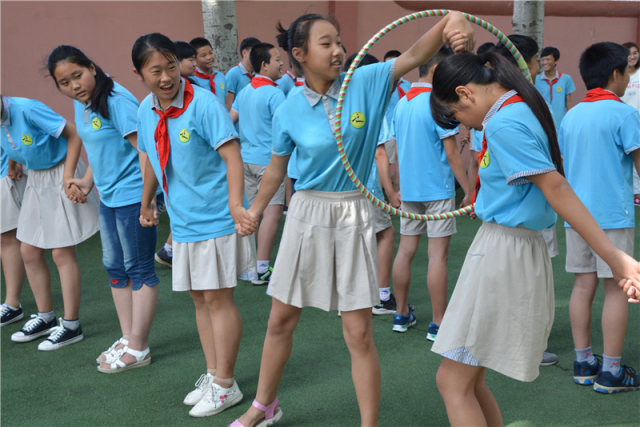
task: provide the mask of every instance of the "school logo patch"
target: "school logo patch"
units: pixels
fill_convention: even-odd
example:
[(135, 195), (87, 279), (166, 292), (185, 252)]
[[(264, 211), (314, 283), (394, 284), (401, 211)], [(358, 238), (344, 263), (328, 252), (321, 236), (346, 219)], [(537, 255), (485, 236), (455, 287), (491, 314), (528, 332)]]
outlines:
[(100, 129), (102, 125), (100, 120), (98, 117), (94, 117), (92, 120), (92, 127), (94, 130), (98, 130)]
[(21, 139), (24, 145), (28, 146), (32, 145), (33, 141), (32, 137), (28, 136), (30, 135), (24, 134)]
[(179, 140), (183, 143), (185, 143), (189, 141), (190, 139), (190, 134), (188, 130), (184, 129), (182, 129), (179, 134)]
[(557, 87), (556, 91), (558, 92), (558, 93), (562, 91), (562, 87)]
[(365, 124), (366, 123), (366, 119), (365, 115), (361, 112), (354, 112), (350, 117), (350, 122), (354, 127), (358, 129), (362, 128)]
[(480, 164), (480, 167), (483, 169), (487, 168), (489, 166), (490, 162), (490, 158), (489, 151), (486, 151), (484, 155)]
[(220, 83), (220, 87), (223, 91), (225, 88), (225, 87), (224, 83)]

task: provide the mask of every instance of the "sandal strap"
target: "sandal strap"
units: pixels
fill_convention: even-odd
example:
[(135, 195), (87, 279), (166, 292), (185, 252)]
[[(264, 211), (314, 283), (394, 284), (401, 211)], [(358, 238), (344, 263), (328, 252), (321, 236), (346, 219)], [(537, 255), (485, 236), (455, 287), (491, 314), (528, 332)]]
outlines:
[(256, 400), (254, 399), (252, 406), (265, 413), (265, 421), (270, 419), (274, 417), (275, 408), (278, 404), (278, 398), (276, 397), (274, 401), (268, 406), (265, 406), (261, 404)]
[(144, 360), (144, 359), (150, 352), (150, 347), (145, 350), (140, 351), (132, 349), (127, 346), (123, 349), (123, 354), (126, 353), (130, 354), (135, 357), (137, 362)]

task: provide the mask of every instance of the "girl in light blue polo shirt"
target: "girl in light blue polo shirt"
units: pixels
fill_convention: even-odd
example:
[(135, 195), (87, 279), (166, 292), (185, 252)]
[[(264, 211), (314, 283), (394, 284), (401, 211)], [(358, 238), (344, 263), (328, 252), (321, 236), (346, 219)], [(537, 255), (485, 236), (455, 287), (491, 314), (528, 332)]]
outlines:
[(475, 211), (483, 223), (470, 248), (432, 350), (444, 357), (437, 375), (437, 383), (452, 425), (502, 425), (500, 410), (484, 379), (487, 368), (521, 381), (533, 381), (539, 374), (540, 355), (546, 346), (554, 315), (553, 277), (549, 252), (540, 231), (555, 226), (557, 211), (614, 270), (617, 280), (636, 278), (640, 275), (640, 265), (632, 258), (615, 248), (563, 177), (562, 163), (553, 119), (541, 95), (507, 60), (491, 51), (481, 59), (473, 54), (459, 54), (445, 59), (434, 72), (431, 112), (439, 126), (451, 129), (460, 124), (477, 130), (484, 129), (485, 141), (482, 148), (479, 173), (481, 185), (477, 191)]
[(136, 117), (139, 103), (131, 93), (108, 76), (80, 50), (72, 46), (62, 45), (55, 48), (48, 57), (48, 70), (61, 92), (74, 100), (75, 118), (76, 127), (85, 147), (90, 165), (84, 177), (71, 180), (87, 195), (95, 185), (100, 195), (100, 225), (104, 267), (107, 272), (123, 336), (97, 358), (100, 372), (117, 372), (147, 365), (151, 358), (138, 362), (128, 353), (129, 349), (148, 352), (148, 339), (158, 299), (158, 278), (155, 273), (154, 259), (157, 227), (143, 228), (138, 221), (143, 187), (141, 165), (146, 164), (146, 155), (137, 151), (137, 136)]
[[(85, 196), (71, 179), (84, 176), (86, 168), (80, 159), (81, 141), (73, 125), (39, 101), (23, 98), (2, 96), (2, 124), (1, 145), (9, 160), (9, 174), (15, 175), (15, 163), (21, 163), (29, 172), (18, 218), (16, 238), (21, 242), (21, 252), (25, 265), (26, 273), (38, 307), (38, 313), (31, 316), (22, 329), (11, 336), (13, 342), (28, 342), (47, 335), (47, 339), (39, 344), (38, 349), (44, 351), (55, 350), (82, 340), (83, 335), (79, 320), (81, 285), (80, 271), (76, 257), (75, 246), (98, 232), (98, 204), (95, 192)], [(64, 303), (64, 315), (58, 326), (53, 308), (49, 272), (44, 255), (45, 249), (52, 249), (52, 255), (59, 271)], [(76, 204), (67, 197), (75, 198), (88, 203)]]
[[(293, 333), (304, 306), (341, 311), (345, 340), (352, 356), (353, 376), (363, 425), (377, 425), (380, 399), (380, 367), (372, 333), (372, 307), (379, 303), (373, 206), (353, 185), (341, 162), (335, 139), (337, 97), (343, 78), (340, 74), (345, 59), (337, 23), (320, 15), (310, 14), (297, 18), (286, 31), (280, 24), (278, 30), (287, 36), (285, 48), (293, 60), (304, 72), (306, 82), (302, 92), (288, 98), (275, 113), (273, 121), (273, 156), (265, 173), (256, 199), (247, 214), (254, 222), (263, 213), (285, 175), (290, 156), (295, 147), (300, 175), (289, 209), (269, 291), (274, 298), (263, 353), (257, 396), (251, 408), (233, 426), (254, 426), (262, 419), (270, 424), (282, 416), (276, 395), (282, 373), (291, 351)], [(445, 17), (403, 55), (395, 60), (357, 68), (345, 98), (342, 114), (344, 144), (351, 164), (362, 182), (367, 182), (370, 175), (380, 131), (395, 81), (411, 70), (426, 62), (442, 45), (443, 37), (458, 50), (473, 48), (473, 29), (460, 13), (452, 13)]]

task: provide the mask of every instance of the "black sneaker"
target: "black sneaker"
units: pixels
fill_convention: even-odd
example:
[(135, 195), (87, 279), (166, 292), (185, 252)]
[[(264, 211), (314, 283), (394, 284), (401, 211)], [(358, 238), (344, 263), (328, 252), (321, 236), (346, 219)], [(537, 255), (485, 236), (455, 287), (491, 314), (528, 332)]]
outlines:
[(62, 326), (62, 317), (60, 320), (60, 326), (53, 328), (49, 337), (38, 345), (38, 350), (47, 351), (55, 350), (60, 348), (83, 340), (83, 336), (81, 326), (79, 326), (75, 331)]
[(1, 321), (0, 322), (0, 327), (2, 327), (10, 324), (16, 322), (24, 317), (23, 309), (19, 307), (15, 310), (11, 308), (5, 304), (2, 304), (0, 308)]
[(385, 301), (380, 301), (380, 303), (374, 306), (372, 310), (374, 315), (387, 315), (396, 313), (396, 300), (393, 294), (391, 292), (389, 300)]
[(258, 273), (258, 279), (256, 280), (252, 280), (253, 285), (262, 285), (269, 284), (273, 271), (273, 267), (269, 267), (266, 271), (262, 273)]
[(27, 321), (21, 330), (11, 335), (11, 340), (15, 342), (29, 342), (34, 340), (41, 336), (48, 335), (52, 329), (56, 327), (57, 323), (55, 318), (48, 322), (47, 322), (36, 314), (31, 315), (31, 320)]
[(155, 255), (155, 260), (159, 263), (168, 267), (172, 268), (172, 256), (169, 256), (163, 246)]

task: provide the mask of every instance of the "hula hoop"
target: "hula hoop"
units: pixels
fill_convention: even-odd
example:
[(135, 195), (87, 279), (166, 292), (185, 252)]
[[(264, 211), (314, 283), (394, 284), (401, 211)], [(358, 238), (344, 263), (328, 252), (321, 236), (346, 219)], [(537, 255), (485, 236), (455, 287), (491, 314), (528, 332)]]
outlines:
[[(347, 157), (342, 138), (342, 109), (346, 92), (354, 71), (364, 56), (374, 44), (378, 42), (384, 35), (403, 24), (416, 19), (434, 16), (444, 16), (451, 12), (450, 10), (427, 10), (407, 15), (387, 25), (369, 40), (357, 54), (346, 74), (339, 95), (336, 110), (336, 140), (341, 160), (345, 169), (355, 186), (375, 205), (392, 215), (416, 220), (429, 221), (447, 219), (469, 214), (473, 210), (474, 204), (448, 213), (428, 215), (409, 213), (392, 207), (372, 194), (358, 178), (352, 168)], [(508, 49), (514, 57), (526, 78), (531, 81), (530, 71), (524, 59), (513, 43), (499, 30), (489, 23), (479, 18), (463, 12), (464, 17), (470, 22), (480, 26), (495, 35)]]

